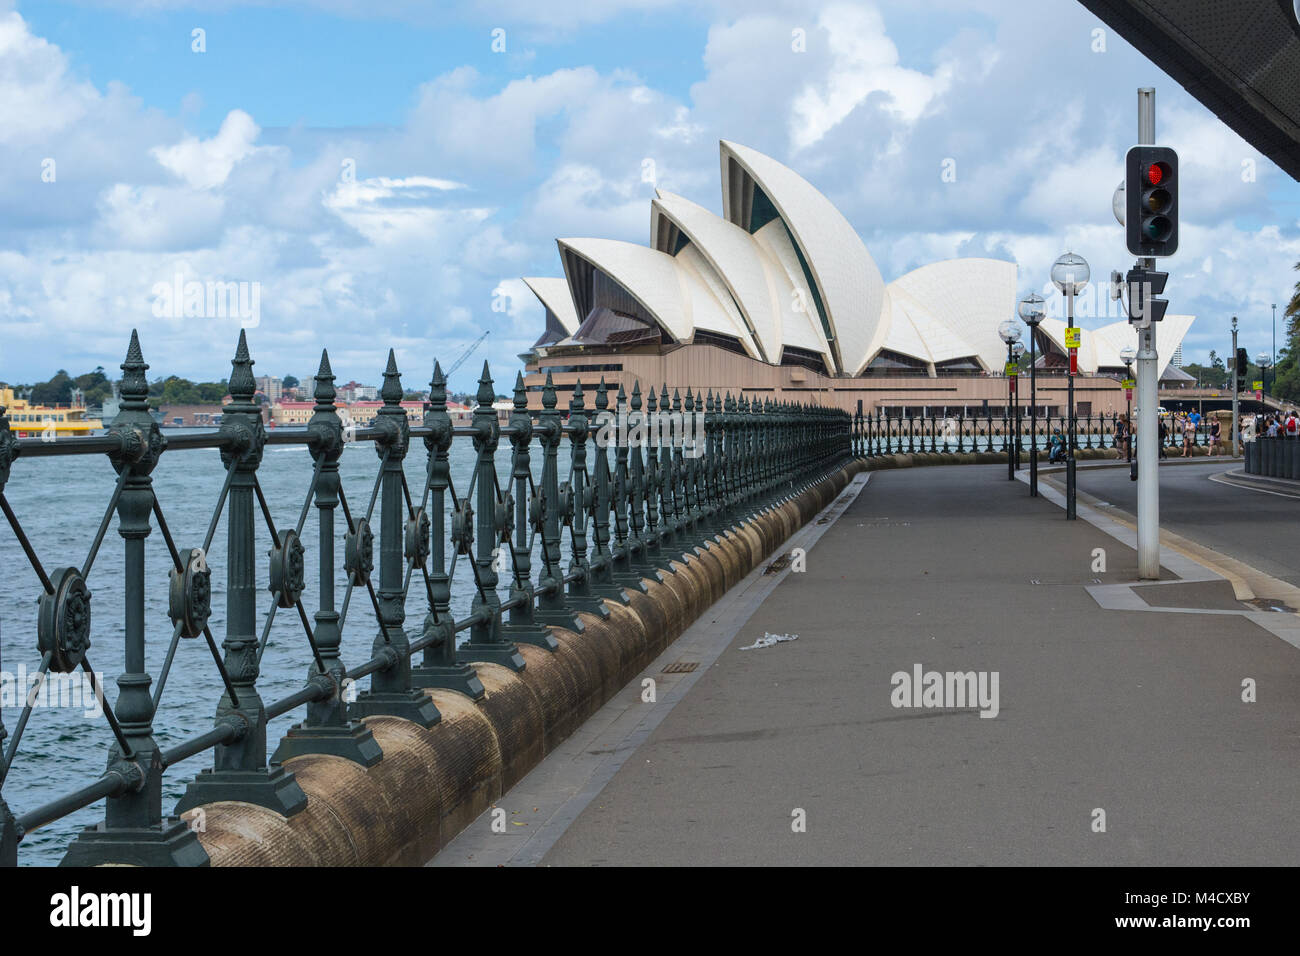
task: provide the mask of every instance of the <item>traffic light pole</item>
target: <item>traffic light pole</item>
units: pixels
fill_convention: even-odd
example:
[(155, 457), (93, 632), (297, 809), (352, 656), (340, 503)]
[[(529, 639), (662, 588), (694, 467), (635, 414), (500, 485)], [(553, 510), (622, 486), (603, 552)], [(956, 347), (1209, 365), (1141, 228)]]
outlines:
[[(1159, 372), (1155, 322), (1149, 320), (1145, 329), (1139, 329), (1139, 349), (1137, 357), (1138, 413), (1140, 424), (1138, 435), (1137, 541), (1139, 579), (1158, 580), (1160, 573), (1158, 455), (1159, 430), (1158, 415), (1158, 378)], [(1153, 88), (1139, 88), (1138, 93), (1139, 145), (1155, 145), (1155, 92)], [(1142, 268), (1154, 271), (1156, 261), (1152, 258), (1139, 259)]]

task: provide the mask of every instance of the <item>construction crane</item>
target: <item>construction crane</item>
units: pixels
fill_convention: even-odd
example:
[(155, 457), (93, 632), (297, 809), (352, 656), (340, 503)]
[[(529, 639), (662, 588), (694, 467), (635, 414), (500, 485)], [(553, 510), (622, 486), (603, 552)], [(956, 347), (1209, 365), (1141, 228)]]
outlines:
[(450, 377), (470, 356), (490, 333), (490, 330), (485, 332), (474, 341), (444, 373), (445, 377)]

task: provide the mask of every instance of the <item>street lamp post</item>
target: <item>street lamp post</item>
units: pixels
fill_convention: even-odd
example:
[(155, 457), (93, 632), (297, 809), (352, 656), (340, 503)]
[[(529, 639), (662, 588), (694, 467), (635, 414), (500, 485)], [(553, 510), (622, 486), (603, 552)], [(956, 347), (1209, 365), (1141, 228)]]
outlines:
[[(1014, 359), (1013, 347), (1019, 341), (1021, 334), (1018, 324), (1013, 319), (1006, 319), (998, 326), (998, 334), (1007, 345), (1007, 365), (1005, 371), (1008, 382), (1008, 399), (1009, 403), (1015, 398), (1016, 376), (1013, 370)], [(1016, 458), (1014, 445), (1010, 435), (1004, 435), (1004, 442), (1006, 446), (1008, 467), (1008, 480), (1014, 480), (1015, 476)]]
[(1068, 371), (1068, 404), (1069, 408), (1066, 473), (1067, 477), (1066, 518), (1071, 521), (1076, 518), (1076, 479), (1075, 475), (1076, 417), (1074, 394), (1074, 379), (1077, 369), (1077, 340), (1072, 337), (1076, 334), (1074, 323), (1074, 296), (1088, 284), (1090, 276), (1089, 266), (1081, 256), (1067, 252), (1058, 258), (1051, 268), (1051, 277), (1053, 282), (1066, 298), (1067, 320), (1067, 345), (1070, 355), (1070, 363)]
[(1132, 417), (1131, 402), (1132, 390), (1128, 383), (1132, 381), (1132, 365), (1136, 358), (1136, 350), (1130, 346), (1126, 346), (1120, 351), (1120, 356), (1125, 366), (1126, 414), (1125, 418), (1126, 428), (1126, 460), (1132, 462)]
[(1030, 402), (1030, 496), (1038, 496), (1037, 477), (1036, 386), (1036, 328), (1045, 316), (1043, 297), (1036, 293), (1031, 293), (1019, 302), (1018, 312), (1022, 320), (1029, 326), (1030, 332), (1029, 338), (1031, 391)]
[(1014, 445), (1015, 467), (1017, 472), (1021, 465), (1021, 424), (1018, 394), (1018, 369), (1021, 358), (1026, 350), (1023, 342), (1017, 341), (1011, 345), (1013, 361), (1017, 367), (1017, 375), (1013, 381), (1017, 383), (1017, 387), (1013, 389), (1013, 400), (1015, 423), (1015, 434)]

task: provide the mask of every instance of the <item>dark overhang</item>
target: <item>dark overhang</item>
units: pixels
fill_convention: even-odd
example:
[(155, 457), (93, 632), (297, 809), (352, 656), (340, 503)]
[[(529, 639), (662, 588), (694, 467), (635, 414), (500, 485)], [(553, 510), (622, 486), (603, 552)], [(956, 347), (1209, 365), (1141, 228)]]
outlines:
[(1086, 7), (1175, 80), (1243, 138), (1295, 179), (1300, 180), (1300, 34), (1291, 0), (1079, 0)]

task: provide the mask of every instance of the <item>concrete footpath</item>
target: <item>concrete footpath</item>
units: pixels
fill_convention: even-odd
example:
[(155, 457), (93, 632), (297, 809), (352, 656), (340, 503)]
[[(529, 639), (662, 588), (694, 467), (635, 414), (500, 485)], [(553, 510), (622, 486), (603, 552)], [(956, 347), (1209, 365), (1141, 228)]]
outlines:
[[(554, 797), (529, 854), (491, 853), (493, 835), (483, 820), (435, 859), (436, 864), (539, 862), (560, 865), (845, 864), (1187, 864), (1295, 864), (1300, 858), (1294, 795), (1300, 790), (1300, 651), (1241, 612), (1229, 586), (1171, 560), (1165, 583), (1129, 590), (1137, 566), (1132, 549), (1085, 521), (1066, 522), (1058, 504), (1033, 498), (999, 466), (955, 466), (877, 472), (808, 548), (806, 573), (788, 573), (766, 595), (714, 625), (721, 652), (711, 664), (701, 656), (690, 685), (645, 704), (633, 691), (622, 695), (622, 719), (641, 723), (606, 773), (593, 776), (576, 754), (549, 759), (499, 802), (522, 829), (541, 792)], [(920, 671), (982, 672), (997, 679), (996, 717), (981, 718), (977, 708), (897, 707), (893, 674)], [(799, 639), (746, 650), (767, 632)], [(664, 657), (675, 662), (700, 651), (678, 642)], [(1254, 681), (1257, 702), (1243, 702), (1243, 680)], [(589, 722), (613, 723), (620, 713), (603, 712)], [(1096, 572), (1096, 549), (1104, 549), (1106, 570)], [(574, 736), (592, 742), (598, 725)]]

